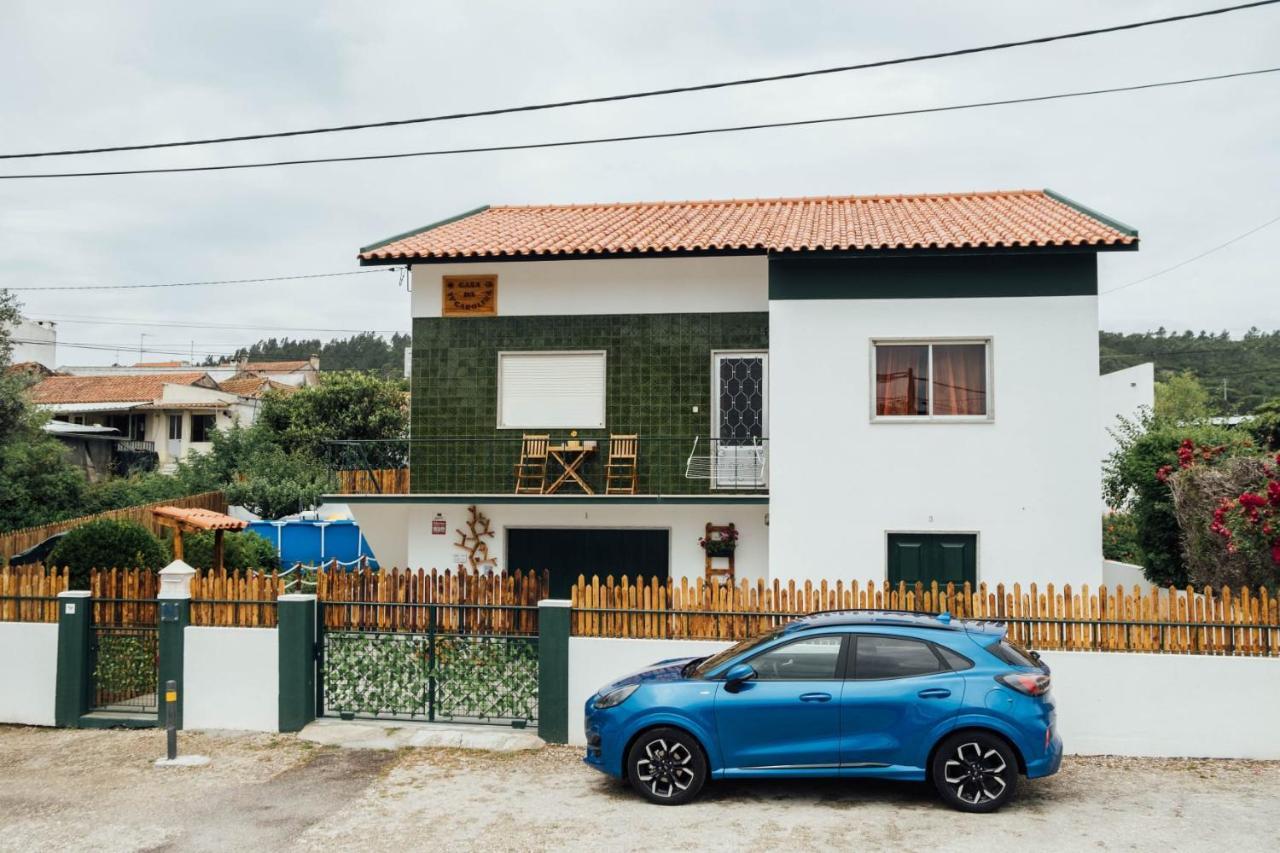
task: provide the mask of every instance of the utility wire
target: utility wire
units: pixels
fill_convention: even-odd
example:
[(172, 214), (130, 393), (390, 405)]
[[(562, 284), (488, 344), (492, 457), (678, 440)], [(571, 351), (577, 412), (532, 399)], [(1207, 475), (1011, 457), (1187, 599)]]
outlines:
[(19, 180), (208, 172), (329, 163), (340, 163), (391, 160), (410, 158), (559, 148), (647, 140), (678, 138), (769, 129), (820, 125), (874, 119), (928, 114), (1060, 100), (1097, 95), (1137, 91), (1268, 74), (1280, 71), (1280, 66), (1247, 71), (1099, 89), (903, 110), (789, 121), (567, 140), (382, 154), (282, 160), (235, 164), (54, 173), (2, 174), (0, 180)]
[(1276, 4), (1279, 0), (1261, 0), (1179, 15), (1027, 39), (877, 61), (724, 81), (586, 98), (412, 118), (284, 131), (155, 143), (5, 154), (0, 155), (0, 159), (17, 159), (120, 152), (217, 144), (343, 132), (547, 110), (727, 88), (885, 67), (996, 51), (1131, 30), (1213, 16)]
[[(240, 279), (158, 283), (152, 284), (104, 285), (77, 285), (0, 287), (0, 290), (19, 291), (74, 291), (142, 289), (177, 287), (188, 287), (293, 281), (360, 275), (384, 272), (380, 269), (366, 269), (360, 270), (327, 273)], [(399, 271), (393, 267), (391, 271)]]
[(268, 325), (251, 325), (216, 323), (188, 323), (177, 320), (166, 318), (149, 321), (113, 317), (103, 318), (84, 315), (72, 315), (38, 312), (27, 312), (42, 319), (49, 319), (61, 323), (77, 325), (109, 325), (166, 328), (189, 328), (289, 332), (310, 332), (387, 335), (409, 335), (408, 329), (371, 329), (308, 327), (292, 327)]
[(1194, 262), (1231, 245), (1280, 221), (1280, 215), (1203, 252), (1171, 266), (1125, 284), (1103, 291), (1098, 295), (1104, 295), (1116, 292), (1145, 282)]

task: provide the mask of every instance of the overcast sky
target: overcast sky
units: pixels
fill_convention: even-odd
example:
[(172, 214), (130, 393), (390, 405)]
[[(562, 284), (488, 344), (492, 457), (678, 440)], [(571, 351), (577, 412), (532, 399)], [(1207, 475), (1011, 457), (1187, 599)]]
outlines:
[[(1166, 268), (1280, 215), (1280, 74), (1262, 77), (1043, 104), (735, 135), (538, 151), (204, 174), (0, 182), (0, 287), (143, 283), (303, 274), (355, 269), (357, 247), (482, 204), (933, 192), (1049, 187), (1140, 229), (1142, 251), (1101, 255), (1103, 291)], [(387, 2), (77, 2), (3, 0), (0, 20), (0, 152), (145, 142), (407, 117), (784, 72), (1011, 40), (1226, 5), (1228, 0), (1152, 2), (725, 2)], [(230, 162), (508, 143), (891, 110), (1216, 74), (1280, 64), (1280, 5), (1133, 32), (880, 70), (532, 114), (316, 137), (133, 154), (0, 162), (0, 173)], [(293, 328), (408, 330), (408, 296), (389, 273), (310, 282), (151, 290), (20, 294), (30, 317), (58, 319), (61, 363), (111, 363), (116, 352), (70, 348), (70, 342), (119, 345), (121, 362), (133, 362), (144, 331), (148, 358), (227, 350), (271, 334), (238, 326), (265, 326), (289, 336), (334, 337)], [(1107, 330), (1280, 328), (1275, 255), (1280, 223), (1198, 262), (1102, 299), (1102, 327)], [(202, 324), (197, 328), (109, 325), (92, 319)]]

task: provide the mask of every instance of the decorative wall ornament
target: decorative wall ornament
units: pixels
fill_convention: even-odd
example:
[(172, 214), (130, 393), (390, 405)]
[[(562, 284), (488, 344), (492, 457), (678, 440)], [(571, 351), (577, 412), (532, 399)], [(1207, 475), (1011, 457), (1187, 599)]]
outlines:
[(478, 511), (477, 505), (468, 506), (469, 519), (466, 523), (467, 531), (460, 528), (456, 530), (459, 540), (453, 546), (467, 552), (469, 569), (476, 570), (494, 567), (496, 562), (489, 554), (486, 539), (496, 537), (490, 526), (490, 519)]

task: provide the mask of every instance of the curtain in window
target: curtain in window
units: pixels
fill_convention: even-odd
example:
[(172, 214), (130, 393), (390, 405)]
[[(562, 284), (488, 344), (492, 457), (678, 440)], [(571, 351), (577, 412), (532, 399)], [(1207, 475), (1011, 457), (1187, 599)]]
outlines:
[(877, 345), (876, 350), (876, 416), (917, 416), (929, 414), (928, 405), (928, 347), (923, 345)]
[(969, 344), (947, 345), (933, 345), (934, 398), (933, 411), (934, 416), (982, 416), (987, 414), (986, 344)]

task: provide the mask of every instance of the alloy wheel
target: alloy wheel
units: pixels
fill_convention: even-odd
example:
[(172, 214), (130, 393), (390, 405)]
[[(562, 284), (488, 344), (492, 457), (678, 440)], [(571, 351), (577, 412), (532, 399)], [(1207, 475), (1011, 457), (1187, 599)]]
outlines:
[(680, 792), (688, 790), (696, 777), (692, 766), (693, 754), (684, 744), (677, 742), (668, 743), (665, 738), (657, 738), (645, 744), (644, 755), (636, 763), (637, 779), (645, 785), (655, 797), (669, 798)]
[(999, 799), (1006, 792), (1007, 784), (1003, 777), (1007, 765), (1000, 752), (993, 748), (984, 751), (979, 743), (967, 741), (958, 746), (953, 754), (944, 764), (943, 773), (944, 781), (952, 787), (958, 800), (971, 805), (977, 805)]

